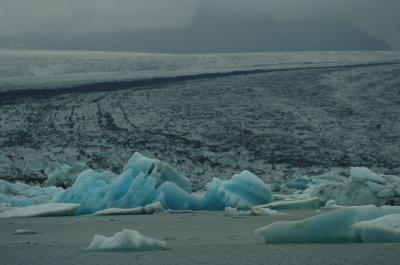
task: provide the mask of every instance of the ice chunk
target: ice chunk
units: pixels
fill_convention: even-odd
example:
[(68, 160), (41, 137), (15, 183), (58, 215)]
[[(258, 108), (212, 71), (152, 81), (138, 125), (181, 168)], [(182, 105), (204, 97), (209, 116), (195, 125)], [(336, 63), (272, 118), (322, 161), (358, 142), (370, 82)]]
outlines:
[(273, 202), (268, 204), (262, 205), (253, 206), (253, 208), (266, 208), (278, 210), (282, 210), (301, 209), (306, 209), (304, 208), (311, 209), (317, 209), (321, 207), (321, 203), (317, 197), (313, 197), (311, 198), (299, 200), (285, 201), (281, 201)]
[(164, 209), (161, 203), (157, 202), (158, 203), (154, 203), (144, 206), (146, 207), (126, 208), (110, 208), (102, 210), (96, 212), (95, 215), (101, 216), (114, 215), (134, 215), (151, 214), (158, 213), (162, 211), (164, 211)]
[(190, 180), (185, 177), (178, 172), (172, 167), (168, 164), (156, 159), (151, 159), (144, 156), (137, 152), (136, 152), (124, 168), (124, 171), (128, 171), (131, 175), (136, 176), (141, 173), (143, 173), (148, 177), (152, 177), (156, 179), (156, 185), (157, 187), (161, 185), (165, 182), (170, 182), (174, 183), (181, 188), (187, 192), (191, 192), (191, 184)]
[(326, 202), (329, 200), (335, 200), (338, 204), (350, 206), (351, 205), (362, 205), (373, 204), (378, 206), (383, 205), (400, 205), (400, 184), (398, 181), (399, 178), (395, 176), (384, 175), (380, 176), (377, 174), (366, 168), (351, 168), (351, 174), (349, 179), (342, 183), (325, 184), (314, 186), (311, 191), (311, 194), (318, 197), (322, 202)]
[(293, 179), (286, 183), (286, 186), (290, 189), (303, 190), (307, 189), (308, 185), (311, 183), (311, 179), (307, 176), (301, 175), (296, 175)]
[(110, 208), (102, 210), (96, 212), (95, 215), (102, 216), (121, 215), (138, 215), (145, 214), (144, 208), (142, 207), (139, 207), (135, 208), (130, 208), (126, 209), (116, 208)]
[[(181, 210), (222, 210), (226, 207), (232, 207), (242, 209), (249, 209), (254, 205), (267, 203), (272, 201), (272, 195), (269, 187), (256, 176), (249, 171), (245, 171), (232, 177), (232, 179), (224, 181), (216, 178), (208, 185), (208, 190), (202, 194), (190, 193), (181, 186), (185, 186), (182, 181), (180, 187), (176, 182), (166, 181), (157, 187), (157, 179), (172, 179), (171, 175), (178, 176), (170, 173), (176, 171), (164, 170), (166, 166), (157, 166), (160, 162), (146, 158), (136, 153), (127, 165), (123, 173), (117, 177), (111, 180), (103, 174), (88, 169), (79, 175), (73, 186), (64, 191), (53, 198), (52, 202), (69, 203), (77, 203), (81, 204), (78, 213), (85, 214), (97, 212), (104, 209), (113, 208), (136, 208), (145, 206), (152, 203), (160, 203), (156, 205), (148, 206), (144, 211), (158, 211), (162, 209)], [(153, 173), (156, 168), (161, 168), (161, 175)], [(183, 180), (179, 176), (177, 179)], [(153, 208), (157, 205), (157, 209)]]
[(17, 230), (11, 234), (15, 235), (26, 235), (39, 234), (36, 232), (31, 230), (23, 229), (19, 229)]
[(272, 216), (283, 215), (286, 213), (282, 213), (276, 210), (268, 209), (270, 208), (265, 208), (261, 207), (253, 206), (250, 211), (250, 214), (254, 216)]
[(310, 177), (312, 184), (316, 185), (329, 184), (338, 184), (347, 182), (347, 178), (344, 177), (340, 175), (336, 172), (334, 171), (330, 171), (330, 172), (319, 175), (313, 176)]
[(249, 210), (238, 210), (237, 208), (227, 207), (226, 207), (223, 214), (224, 217), (229, 217), (246, 216), (250, 216), (250, 214), (251, 214)]
[(79, 204), (75, 204), (53, 203), (49, 203), (47, 204), (43, 204), (37, 205), (18, 208), (13, 208), (9, 210), (0, 213), (0, 218), (28, 217), (40, 217), (63, 216), (68, 216), (75, 215), (76, 211), (79, 207)]
[(11, 207), (9, 204), (5, 203), (0, 203), (0, 212), (2, 212), (10, 209)]
[(266, 243), (312, 243), (335, 242), (361, 242), (362, 238), (359, 230), (352, 227), (352, 225), (362, 221), (370, 220), (390, 214), (400, 214), (400, 206), (386, 206), (378, 207), (371, 205), (359, 206), (345, 207), (316, 216), (298, 221), (282, 221), (273, 223), (265, 227), (256, 230), (255, 234), (264, 236)]
[(21, 207), (33, 205), (46, 203), (50, 201), (54, 195), (64, 190), (63, 189), (54, 187), (42, 188), (38, 186), (32, 186), (22, 183), (11, 183), (0, 179), (0, 203), (3, 203), (12, 207)]
[(216, 178), (209, 184), (208, 189), (203, 198), (203, 208), (209, 210), (224, 210), (226, 206), (240, 209), (249, 209), (255, 205), (264, 204), (272, 201), (272, 194), (268, 186), (255, 175), (248, 171), (244, 171), (239, 174), (234, 175), (230, 180), (223, 181)]
[(381, 184), (385, 184), (386, 183), (385, 179), (379, 176), (378, 175), (367, 168), (363, 167), (351, 167), (350, 170), (350, 180), (357, 183), (364, 183), (367, 181), (375, 182), (376, 183)]
[(311, 198), (311, 195), (308, 193), (302, 193), (298, 194), (273, 194), (273, 200), (274, 202), (279, 201), (289, 201), (302, 200)]
[(337, 202), (333, 200), (330, 200), (326, 202), (324, 207), (322, 208), (327, 209), (334, 209), (344, 207), (342, 206), (337, 204)]
[(82, 214), (93, 213), (103, 209), (112, 208), (130, 208), (141, 207), (152, 202), (155, 196), (156, 190), (155, 183), (155, 179), (151, 177), (146, 177), (142, 172), (138, 176), (134, 176), (127, 174), (122, 174), (111, 182), (107, 176), (92, 170), (87, 170), (80, 174), (73, 186), (53, 198), (52, 202), (73, 203), (80, 203), (81, 205), (78, 211), (78, 214)]
[(352, 225), (352, 228), (361, 230), (361, 238), (363, 242), (400, 242), (400, 214), (390, 214), (392, 215), (387, 215), (379, 218), (367, 221), (363, 221)]
[(166, 242), (150, 238), (142, 235), (137, 231), (124, 229), (122, 232), (117, 232), (111, 237), (107, 237), (100, 235), (95, 235), (90, 245), (84, 250), (89, 251), (99, 251), (110, 252), (114, 251), (118, 252), (131, 251), (139, 251), (160, 250), (164, 250), (168, 249)]
[(321, 202), (326, 202), (330, 200), (335, 200), (338, 204), (347, 206), (354, 205), (352, 206), (373, 204), (378, 206), (384, 204), (384, 201), (379, 198), (374, 192), (369, 189), (365, 183), (361, 184), (349, 181), (347, 183), (339, 184), (332, 184), (322, 185), (314, 188), (312, 195), (318, 197)]
[(157, 203), (154, 203), (147, 205), (144, 207), (143, 208), (145, 213), (148, 214), (152, 214), (161, 212), (165, 210), (163, 206), (160, 202), (155, 202)]
[(72, 165), (73, 166), (65, 165), (61, 166), (60, 168), (55, 169), (50, 173), (49, 174), (47, 179), (46, 184), (48, 187), (53, 186), (61, 187), (65, 188), (71, 186), (75, 181), (78, 175), (82, 172), (88, 168), (86, 164), (81, 162), (77, 162)]
[(204, 209), (203, 204), (203, 196), (191, 193), (188, 193), (173, 183), (167, 182), (160, 186), (157, 190), (156, 199), (155, 197), (154, 201), (159, 202), (163, 205), (165, 209), (178, 210), (196, 210), (196, 211)]

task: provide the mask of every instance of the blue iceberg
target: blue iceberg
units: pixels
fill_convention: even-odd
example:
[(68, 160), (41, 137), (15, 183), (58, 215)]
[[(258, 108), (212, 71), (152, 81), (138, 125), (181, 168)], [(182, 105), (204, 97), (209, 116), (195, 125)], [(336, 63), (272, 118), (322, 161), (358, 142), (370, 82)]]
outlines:
[(88, 214), (109, 208), (129, 208), (142, 207), (151, 203), (160, 202), (165, 209), (180, 210), (223, 210), (227, 207), (242, 209), (250, 209), (253, 205), (265, 204), (272, 201), (272, 195), (269, 187), (256, 176), (247, 170), (235, 175), (229, 180), (224, 181), (216, 178), (209, 184), (206, 192), (202, 195), (191, 193), (191, 182), (179, 173), (169, 165), (157, 160), (145, 157), (136, 152), (124, 168), (123, 173), (114, 179), (111, 179), (102, 173), (87, 169), (78, 176), (73, 186), (57, 194), (51, 202), (64, 203), (78, 203), (82, 206), (78, 210), (78, 214)]

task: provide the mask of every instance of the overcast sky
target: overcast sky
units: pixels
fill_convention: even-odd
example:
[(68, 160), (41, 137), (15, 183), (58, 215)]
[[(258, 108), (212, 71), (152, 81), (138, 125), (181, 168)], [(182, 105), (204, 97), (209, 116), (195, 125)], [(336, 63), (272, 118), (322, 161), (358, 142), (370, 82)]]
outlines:
[(277, 20), (283, 20), (297, 18), (309, 18), (330, 16), (348, 20), (368, 33), (374, 36), (386, 40), (393, 48), (400, 49), (400, 0), (0, 0), (0, 35), (17, 35), (25, 33), (44, 33), (57, 31), (68, 32), (94, 32), (170, 28), (183, 27), (190, 24), (200, 3), (209, 7), (222, 9), (233, 14), (245, 16), (253, 16), (265, 14), (273, 15)]

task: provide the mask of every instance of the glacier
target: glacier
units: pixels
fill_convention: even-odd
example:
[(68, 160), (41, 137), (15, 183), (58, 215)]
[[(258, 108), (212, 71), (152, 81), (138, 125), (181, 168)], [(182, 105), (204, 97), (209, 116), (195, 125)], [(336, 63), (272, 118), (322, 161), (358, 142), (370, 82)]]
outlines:
[(178, 210), (223, 210), (227, 207), (242, 209), (250, 209), (253, 205), (265, 204), (272, 201), (272, 194), (268, 186), (255, 175), (248, 171), (235, 175), (229, 180), (222, 180), (215, 178), (209, 184), (205, 193), (200, 195), (191, 192), (190, 181), (179, 173), (169, 165), (158, 160), (145, 157), (136, 152), (123, 169), (123, 173), (114, 179), (110, 179), (105, 175), (90, 169), (83, 172), (78, 176), (74, 184), (65, 190), (56, 194), (51, 201), (55, 203), (77, 203), (81, 205), (77, 214), (91, 214), (109, 208), (136, 208), (159, 202), (165, 209)]
[[(276, 222), (264, 227), (255, 230), (255, 234), (265, 237), (265, 243), (324, 243), (347, 242), (363, 242), (362, 232), (356, 227), (365, 227), (365, 225), (359, 224), (354, 227), (353, 225), (363, 221), (368, 221), (388, 215), (393, 214), (400, 214), (400, 206), (383, 206), (379, 207), (370, 205), (358, 206), (345, 207), (302, 220), (298, 221), (282, 221)], [(388, 237), (380, 237), (381, 241), (389, 241)]]

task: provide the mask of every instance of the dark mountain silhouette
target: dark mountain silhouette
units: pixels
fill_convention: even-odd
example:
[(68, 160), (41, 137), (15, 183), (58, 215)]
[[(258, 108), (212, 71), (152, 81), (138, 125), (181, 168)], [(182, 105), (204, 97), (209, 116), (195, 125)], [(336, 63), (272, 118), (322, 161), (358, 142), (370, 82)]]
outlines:
[(81, 34), (65, 34), (60, 32), (36, 36), (23, 36), (8, 38), (0, 38), (0, 47), (24, 47), (36, 49), (95, 50), (108, 50), (175, 53), (202, 53), (235, 52), (288, 51), (317, 50), (390, 50), (388, 44), (381, 40), (370, 36), (350, 23), (344, 20), (325, 18), (289, 20), (280, 23), (270, 16), (248, 17), (237, 16), (225, 13), (221, 10), (212, 10), (202, 7), (190, 26), (177, 29), (128, 32), (116, 32)]

